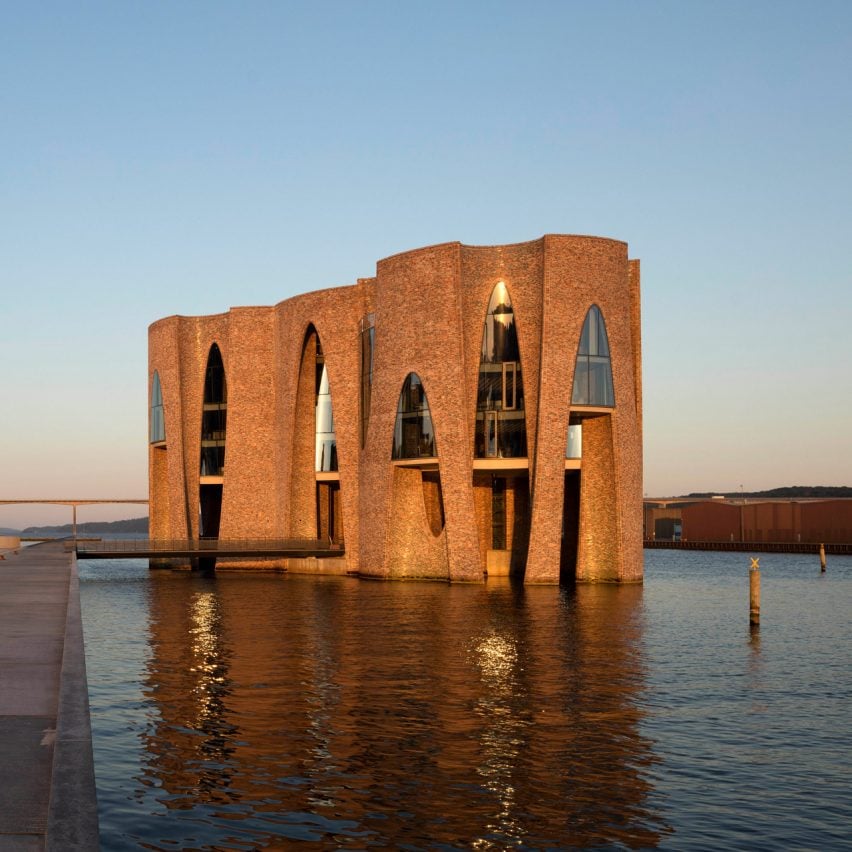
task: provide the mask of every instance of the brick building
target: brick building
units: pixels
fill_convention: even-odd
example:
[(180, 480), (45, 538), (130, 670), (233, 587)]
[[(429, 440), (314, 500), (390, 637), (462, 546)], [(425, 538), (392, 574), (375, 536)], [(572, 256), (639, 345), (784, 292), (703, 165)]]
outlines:
[(414, 577), (474, 581), (511, 572), (529, 583), (556, 583), (561, 579), (635, 581), (642, 579), (642, 476), (639, 263), (628, 259), (624, 242), (592, 237), (551, 235), (526, 243), (485, 248), (448, 243), (407, 252), (379, 261), (375, 278), (360, 279), (353, 285), (304, 294), (270, 307), (240, 307), (212, 317), (166, 317), (149, 327), (150, 525), (152, 539), (329, 538), (344, 544), (345, 558), (258, 562), (220, 560), (221, 567), (279, 567), (293, 571), (346, 572), (375, 577)]

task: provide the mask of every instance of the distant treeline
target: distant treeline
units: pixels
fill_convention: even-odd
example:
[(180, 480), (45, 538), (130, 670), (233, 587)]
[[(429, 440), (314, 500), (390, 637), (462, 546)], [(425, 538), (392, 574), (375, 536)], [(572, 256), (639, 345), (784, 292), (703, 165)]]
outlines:
[(694, 492), (684, 496), (692, 498), (719, 496), (734, 498), (744, 497), (757, 498), (852, 498), (852, 487), (846, 486), (789, 486), (754, 492)]
[[(119, 533), (142, 532), (147, 533), (149, 520), (147, 516), (139, 518), (109, 522), (103, 521), (77, 523), (77, 532), (93, 532)], [(53, 526), (34, 526), (26, 528), (22, 532), (29, 535), (54, 534), (72, 533), (72, 524)]]

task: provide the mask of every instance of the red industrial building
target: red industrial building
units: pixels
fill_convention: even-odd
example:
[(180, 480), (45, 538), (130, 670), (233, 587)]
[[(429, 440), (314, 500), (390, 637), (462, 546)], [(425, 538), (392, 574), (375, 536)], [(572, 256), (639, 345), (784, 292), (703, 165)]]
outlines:
[(852, 544), (852, 499), (764, 500), (750, 502), (746, 499), (713, 498), (698, 500), (667, 500), (645, 501), (645, 540), (676, 540), (698, 542), (800, 543)]

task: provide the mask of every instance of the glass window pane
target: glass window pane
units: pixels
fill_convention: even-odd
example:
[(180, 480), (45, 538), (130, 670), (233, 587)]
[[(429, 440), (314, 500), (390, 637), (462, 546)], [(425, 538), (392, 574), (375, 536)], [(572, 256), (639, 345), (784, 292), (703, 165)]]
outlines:
[(160, 443), (165, 441), (165, 426), (163, 402), (161, 386), (159, 376), (156, 370), (153, 375), (152, 384), (151, 402), (149, 432), (149, 439), (150, 443)]
[[(495, 285), (490, 298), (484, 323), (477, 395), (477, 420), (474, 449), (475, 457), (512, 456), (525, 457), (527, 452), (525, 426), (523, 413), (524, 399), (519, 344), (511, 300), (505, 283), (501, 281)], [(516, 412), (520, 414), (512, 426), (504, 426), (504, 422)]]
[(597, 315), (598, 333), (598, 346), (596, 354), (608, 357), (610, 356), (610, 352), (608, 344), (608, 339), (603, 316), (598, 309)]
[(317, 345), (317, 371), (319, 375), (315, 411), (315, 471), (324, 472), (337, 470), (337, 453), (332, 401), (328, 372), (319, 345)]
[(572, 404), (577, 405), (586, 405), (590, 404), (589, 397), (589, 376), (588, 357), (580, 355), (577, 359), (575, 370), (572, 397)]
[(578, 459), (582, 458), (582, 426), (579, 424), (573, 424), (568, 426), (568, 435), (566, 453), (566, 458), (573, 459)]
[(432, 458), (437, 456), (433, 424), (425, 391), (417, 375), (409, 374), (404, 383), (400, 393), (392, 449), (392, 458), (396, 460), (405, 459)]
[(572, 405), (588, 405), (614, 407), (614, 399), (610, 352), (604, 319), (598, 305), (592, 305), (586, 315), (577, 354), (572, 392)]

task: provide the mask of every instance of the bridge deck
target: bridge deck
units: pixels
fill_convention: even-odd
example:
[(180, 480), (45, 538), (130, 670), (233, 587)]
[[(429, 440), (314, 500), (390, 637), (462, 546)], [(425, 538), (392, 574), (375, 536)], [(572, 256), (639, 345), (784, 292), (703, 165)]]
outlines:
[(342, 557), (346, 554), (343, 545), (320, 540), (305, 539), (203, 540), (170, 540), (128, 539), (126, 540), (76, 541), (75, 548), (79, 559), (155, 558), (234, 557), (258, 557), (301, 558), (309, 557), (328, 558)]

